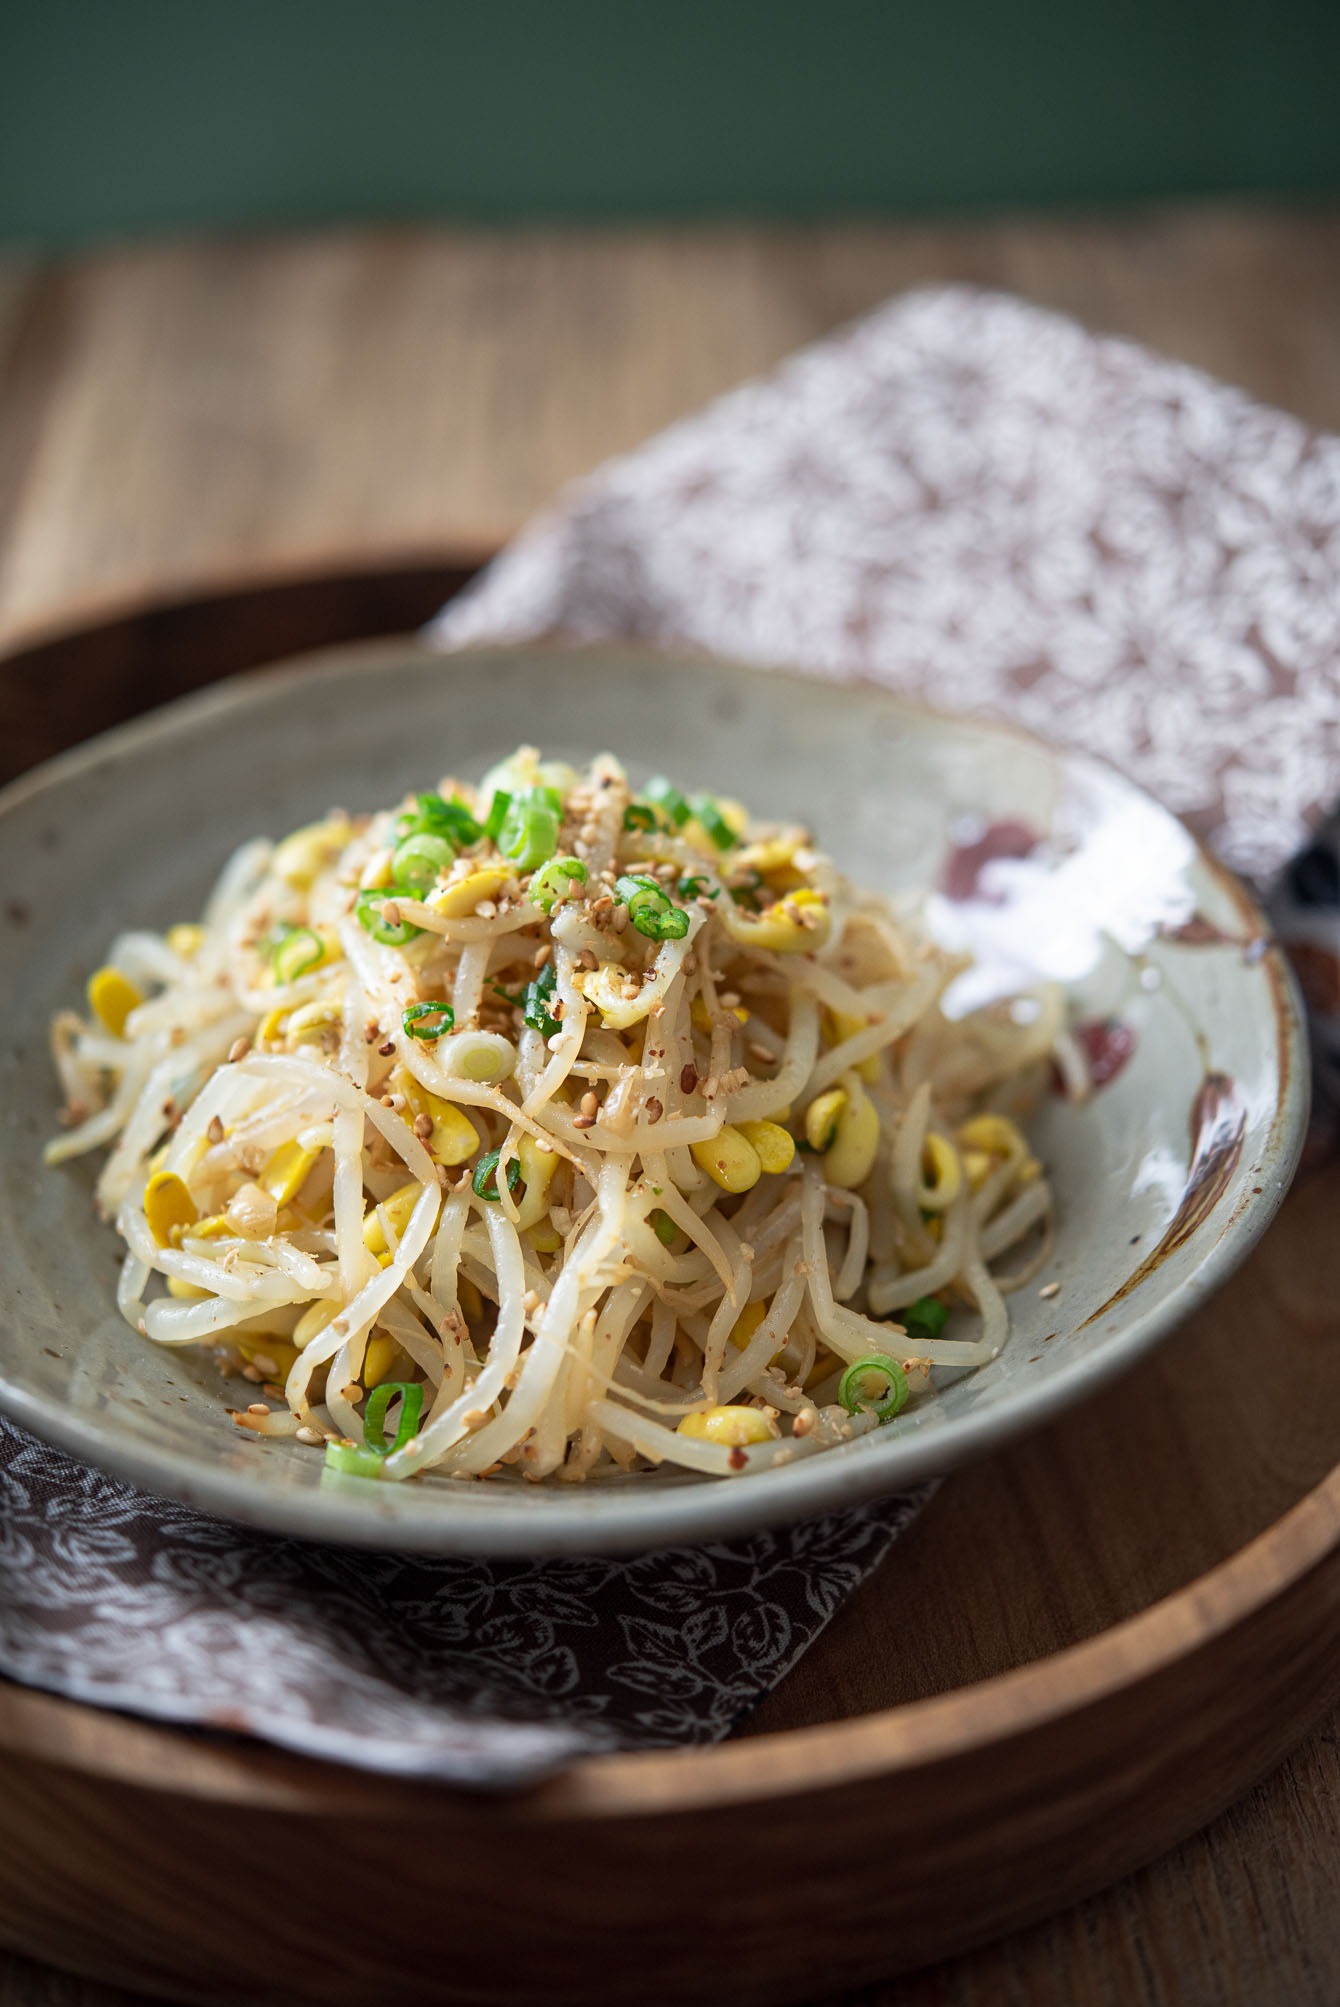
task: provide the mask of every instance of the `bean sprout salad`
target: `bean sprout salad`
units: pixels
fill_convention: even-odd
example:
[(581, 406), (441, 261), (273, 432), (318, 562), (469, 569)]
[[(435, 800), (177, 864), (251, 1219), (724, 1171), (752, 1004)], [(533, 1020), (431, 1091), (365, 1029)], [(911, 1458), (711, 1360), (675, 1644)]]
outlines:
[(205, 1348), (249, 1390), (231, 1421), (256, 1435), (295, 1437), (344, 1474), (395, 1482), (420, 1474), (580, 1482), (674, 1466), (721, 1477), (764, 1470), (877, 1429), (932, 1392), (937, 1370), (981, 1367), (1007, 1342), (1006, 1295), (1036, 1274), (1050, 1248), (1052, 1195), (1021, 1128), (1064, 1036), (1061, 993), (1049, 988), (954, 1020), (941, 1001), (965, 962), (930, 943), (914, 915), (847, 881), (800, 827), (753, 822), (739, 805), (655, 779), (636, 790), (609, 754), (580, 771), (524, 747), (473, 786), (449, 780), (376, 815), (331, 814), (279, 841), (251, 840), (229, 860), (200, 920), (120, 936), (89, 983), (87, 1014), (58, 1013), (51, 1043), (66, 1102), (50, 1165), (105, 1146), (96, 1203), (126, 1243), (117, 1300), (130, 1325), (157, 1345)]

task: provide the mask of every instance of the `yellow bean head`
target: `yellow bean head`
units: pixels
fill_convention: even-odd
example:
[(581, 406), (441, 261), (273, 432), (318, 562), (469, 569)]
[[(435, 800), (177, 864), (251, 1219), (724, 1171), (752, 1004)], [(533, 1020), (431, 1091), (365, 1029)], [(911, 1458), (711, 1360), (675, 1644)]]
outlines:
[(172, 1245), (174, 1229), (180, 1239), (180, 1229), (193, 1225), (198, 1218), (198, 1210), (184, 1181), (175, 1173), (160, 1170), (149, 1179), (144, 1196), (144, 1207), (147, 1224), (156, 1244), (160, 1247)]
[(335, 862), (353, 835), (352, 825), (342, 819), (332, 819), (298, 828), (277, 845), (272, 860), (272, 871), (295, 889), (307, 890), (317, 877)]
[(817, 1096), (806, 1111), (804, 1121), (806, 1140), (812, 1150), (825, 1153), (835, 1140), (839, 1122), (848, 1104), (848, 1095), (842, 1087), (835, 1087)]
[(763, 1172), (770, 1174), (780, 1174), (790, 1168), (795, 1156), (795, 1141), (786, 1129), (770, 1120), (753, 1120), (737, 1124), (739, 1132), (756, 1152)]
[(433, 910), (448, 918), (464, 918), (474, 914), (481, 901), (495, 898), (514, 873), (511, 867), (486, 866), (447, 884), (432, 894), (427, 902)]
[(963, 1177), (959, 1156), (952, 1143), (933, 1131), (928, 1131), (923, 1144), (922, 1184), (918, 1194), (918, 1202), (922, 1209), (933, 1212), (946, 1211), (960, 1195)]
[(832, 1142), (823, 1157), (824, 1177), (829, 1184), (845, 1189), (855, 1189), (865, 1182), (873, 1169), (878, 1149), (880, 1133), (879, 1116), (874, 1104), (853, 1075), (846, 1075), (845, 1105), (838, 1118)]
[(104, 1030), (118, 1038), (123, 1037), (128, 1016), (144, 1001), (140, 991), (118, 970), (105, 966), (96, 971), (87, 984), (87, 998), (91, 1013)]
[(779, 953), (813, 952), (825, 944), (831, 931), (831, 916), (825, 895), (811, 888), (801, 888), (788, 894), (759, 914), (752, 914), (739, 906), (724, 901), (720, 917), (728, 933), (740, 944)]
[(678, 1424), (677, 1432), (687, 1437), (734, 1447), (742, 1447), (775, 1439), (781, 1434), (778, 1425), (757, 1408), (739, 1405), (718, 1405), (685, 1415)]
[(691, 1144), (691, 1153), (698, 1166), (724, 1190), (733, 1193), (744, 1192), (757, 1183), (762, 1171), (759, 1155), (738, 1128), (726, 1124), (713, 1139)]

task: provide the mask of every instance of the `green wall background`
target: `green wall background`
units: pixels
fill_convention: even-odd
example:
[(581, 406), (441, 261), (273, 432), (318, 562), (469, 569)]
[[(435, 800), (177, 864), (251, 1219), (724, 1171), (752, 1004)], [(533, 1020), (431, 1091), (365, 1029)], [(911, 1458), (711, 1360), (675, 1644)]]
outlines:
[(0, 239), (56, 244), (169, 229), (313, 223), (349, 218), (572, 219), (725, 215), (784, 216), (1096, 202), (1228, 192), (1315, 192), (1340, 190), (1340, 0), (805, 0), (566, 0), (234, 0), (0, 0)]

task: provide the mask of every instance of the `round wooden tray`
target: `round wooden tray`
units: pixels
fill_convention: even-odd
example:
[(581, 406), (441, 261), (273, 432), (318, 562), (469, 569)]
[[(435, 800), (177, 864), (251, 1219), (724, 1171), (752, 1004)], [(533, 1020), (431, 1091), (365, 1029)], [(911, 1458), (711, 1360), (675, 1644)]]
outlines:
[[(1308, 1174), (1233, 1284), (1126, 1381), (1027, 1441), (951, 1479), (885, 1565), (735, 1739), (715, 1749), (588, 1760), (542, 1788), (499, 1801), (346, 1771), (221, 1738), (186, 1735), (0, 1684), (0, 1942), (52, 1963), (179, 2000), (565, 2002), (616, 1999), (796, 2001), (918, 1965), (1060, 1908), (1159, 1853), (1199, 1826), (1284, 1756), (1340, 1687), (1340, 1236), (1333, 1233), (1340, 1169)], [(417, 621), (452, 580), (449, 567), (277, 585), (111, 621), (0, 662), (0, 739), (13, 765), (46, 755), (82, 726), (127, 714), (191, 684), (296, 648)]]

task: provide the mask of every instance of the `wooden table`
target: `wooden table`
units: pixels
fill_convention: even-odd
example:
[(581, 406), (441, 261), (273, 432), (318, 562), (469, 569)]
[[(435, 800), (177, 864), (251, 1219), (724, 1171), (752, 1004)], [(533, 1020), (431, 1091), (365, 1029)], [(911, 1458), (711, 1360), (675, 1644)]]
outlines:
[[(1201, 209), (1116, 220), (609, 235), (406, 233), (153, 248), (56, 265), (0, 259), (0, 651), (140, 600), (356, 566), (467, 565), (488, 554), (566, 479), (902, 286), (952, 277), (1008, 287), (1196, 362), (1323, 425), (1340, 428), (1340, 214)], [(1287, 1457), (1244, 1458), (1240, 1484), (1197, 1468), (1194, 1443), (1157, 1430), (1161, 1393), (1216, 1381), (1213, 1319), (1203, 1316), (1161, 1352), (1142, 1389), (1120, 1387), (1063, 1424), (956, 1478), (894, 1558), (920, 1626), (915, 1678), (964, 1653), (961, 1629), (971, 1611), (973, 1660), (983, 1674), (1098, 1629), (1220, 1558), (1262, 1527), (1340, 1457), (1340, 1367), (1333, 1364), (1340, 1263), (1332, 1225), (1340, 1178), (1326, 1173), (1291, 1199), (1291, 1230), (1321, 1250), (1306, 1278), (1269, 1241), (1232, 1313), (1239, 1330), (1269, 1332), (1271, 1317), (1300, 1318), (1318, 1333), (1315, 1380), (1299, 1390)], [(1036, 2002), (1284, 2005), (1339, 1999), (1340, 1761), (1334, 1720), (1228, 1815), (1151, 1868), (1042, 1926), (898, 1984), (850, 1995), (844, 2007), (1033, 2007)], [(1171, 1575), (1129, 1465), (1129, 1511), (1120, 1526), (1091, 1517), (1091, 1494), (1122, 1485), (1125, 1424), (1186, 1465), (1185, 1500), (1201, 1516)], [(110, 2007), (129, 1996), (0, 1957), (0, 2007)], [(1057, 1540), (1057, 1610), (1017, 1612), (1007, 1592), (1010, 1543)], [(859, 1665), (881, 1649), (857, 1598), (839, 1620), (853, 1674), (838, 1711), (861, 1707)], [(971, 1605), (936, 1605), (937, 1554), (973, 1553)], [(1046, 1513), (1079, 1530), (1093, 1566), (1077, 1573)], [(785, 1724), (786, 1689), (761, 1710), (759, 1725)]]

